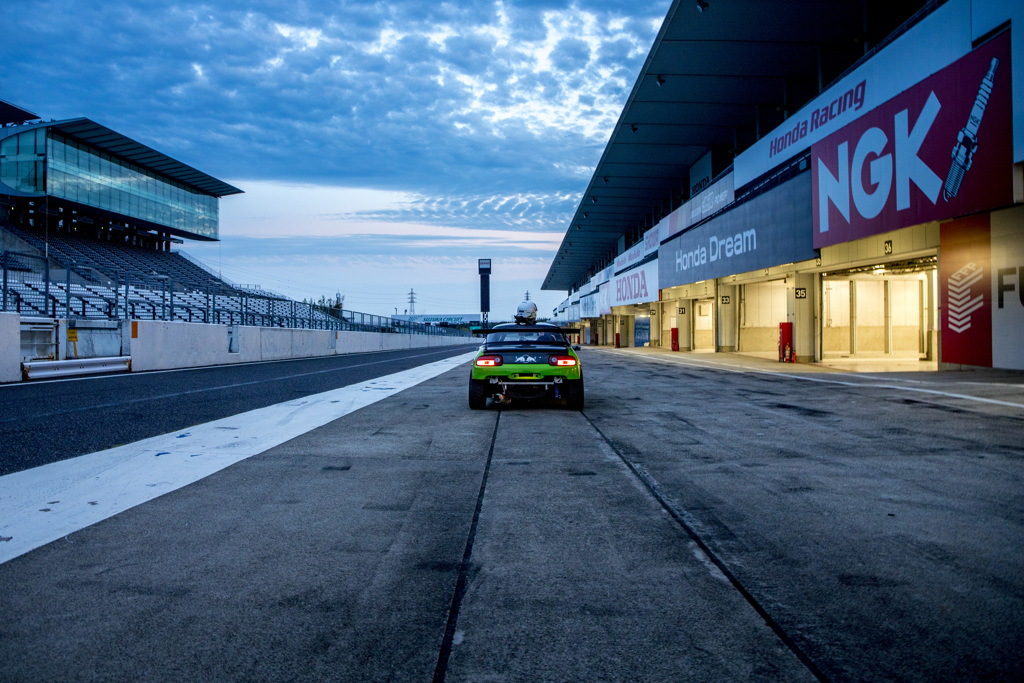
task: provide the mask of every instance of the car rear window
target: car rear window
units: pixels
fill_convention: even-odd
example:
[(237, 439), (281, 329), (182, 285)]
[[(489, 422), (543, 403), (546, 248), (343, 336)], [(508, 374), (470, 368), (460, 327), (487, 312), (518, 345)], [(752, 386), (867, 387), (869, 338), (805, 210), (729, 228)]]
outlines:
[(565, 343), (563, 336), (557, 333), (539, 332), (503, 332), (488, 334), (488, 341), (497, 343), (508, 342), (549, 343)]

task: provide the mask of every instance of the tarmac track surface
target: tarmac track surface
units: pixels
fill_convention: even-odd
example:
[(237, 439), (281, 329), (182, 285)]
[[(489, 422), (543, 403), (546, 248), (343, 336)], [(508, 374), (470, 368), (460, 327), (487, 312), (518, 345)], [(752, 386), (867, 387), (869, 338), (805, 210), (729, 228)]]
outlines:
[(926, 396), (897, 391), (873, 381), (811, 381), (585, 349), (587, 405), (583, 413), (527, 403), (479, 411), (466, 408), (466, 369), (456, 369), (212, 475), (0, 566), (0, 678), (7, 680), (243, 680), (852, 680), (1019, 679), (1024, 672), (1024, 568), (1023, 421), (1019, 387), (1001, 389), (999, 405), (956, 398), (937, 378)]
[(50, 382), (38, 382), (0, 386), (0, 476), (17, 471), (135, 441), (254, 409), (352, 384), (466, 352), (472, 346), (457, 346), (406, 351), (384, 352), (213, 367), (176, 371), (142, 373)]

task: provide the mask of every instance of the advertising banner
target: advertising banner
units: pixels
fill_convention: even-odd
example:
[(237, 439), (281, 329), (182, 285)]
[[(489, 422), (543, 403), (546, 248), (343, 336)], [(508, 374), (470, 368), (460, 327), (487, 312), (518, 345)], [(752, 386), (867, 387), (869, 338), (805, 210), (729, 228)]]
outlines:
[(930, 221), (947, 219), (1009, 204), (1013, 202), (1010, 35), (1008, 30), (961, 59), (876, 108), (834, 134), (813, 145), (811, 158), (814, 248), (825, 247)]
[(712, 176), (712, 153), (709, 151), (691, 166), (689, 172), (690, 195), (693, 196), (699, 193), (703, 190), (710, 184)]
[(942, 347), (941, 361), (948, 363), (1007, 369), (1024, 370), (1024, 229), (1024, 207), (990, 214), (982, 213), (941, 224), (939, 263)]
[(765, 136), (738, 156), (734, 163), (736, 187), (742, 187), (791, 159), (862, 115), (968, 53), (971, 48), (971, 4), (966, 0), (950, 0), (863, 65), (846, 76), (798, 111), (776, 130)]
[(677, 226), (677, 231), (684, 230), (717, 212), (735, 201), (734, 174), (730, 172), (712, 185), (693, 198), (682, 207), (681, 224)]
[(659, 226), (656, 226), (644, 234), (643, 238), (628, 249), (614, 260), (614, 272), (620, 272), (642, 261), (649, 256), (658, 252), (661, 239)]
[(730, 172), (666, 217), (647, 235), (656, 231), (659, 242), (667, 239), (687, 229), (719, 211), (735, 201), (734, 173)]
[(599, 315), (611, 315), (611, 299), (610, 292), (613, 286), (609, 281), (600, 286), (597, 296), (597, 305)]
[(992, 325), (992, 366), (998, 368), (1024, 370), (1024, 208), (1018, 208), (1011, 211), (999, 212), (992, 215), (991, 231)]
[[(618, 306), (655, 301), (659, 300), (658, 273), (658, 261), (653, 261), (616, 276), (607, 285), (608, 290), (609, 306)], [(606, 289), (603, 285), (602, 290)]]
[(407, 321), (415, 323), (438, 325), (444, 323), (451, 325), (459, 325), (480, 323), (482, 315), (478, 314), (432, 314), (410, 315), (396, 315), (392, 316), (393, 319)]
[(744, 203), (714, 219), (663, 243), (659, 253), (659, 285), (665, 288), (816, 258), (811, 241), (811, 217), (809, 208), (810, 178), (805, 173), (770, 192)]
[(599, 272), (590, 281), (592, 287), (592, 291), (596, 291), (600, 285), (602, 285), (610, 280), (614, 270), (614, 265), (610, 265)]
[(599, 317), (598, 308), (598, 293), (594, 293), (580, 298), (580, 314), (581, 318), (595, 318)]
[(940, 226), (940, 266), (939, 270), (941, 310), (942, 362), (988, 367), (992, 367), (991, 247), (989, 214), (983, 214), (953, 221)]
[(643, 241), (639, 241), (614, 259), (614, 272), (620, 272), (628, 268), (634, 264), (642, 261), (645, 255), (644, 250), (645, 246)]

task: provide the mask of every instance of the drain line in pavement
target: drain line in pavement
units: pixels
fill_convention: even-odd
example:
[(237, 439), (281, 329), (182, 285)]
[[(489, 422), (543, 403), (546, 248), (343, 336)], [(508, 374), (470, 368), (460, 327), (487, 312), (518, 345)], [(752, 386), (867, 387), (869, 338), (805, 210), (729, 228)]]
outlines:
[(433, 678), (434, 683), (444, 683), (452, 647), (456, 632), (456, 626), (462, 601), (468, 587), (468, 574), (473, 547), (477, 530), (494, 450), (501, 412), (498, 411), (474, 512), (462, 560), (459, 566), (459, 572), (449, 614), (446, 628)]
[(698, 535), (689, 523), (685, 521), (683, 514), (672, 505), (661, 492), (657, 482), (625, 457), (610, 438), (604, 434), (589, 416), (581, 412), (581, 414), (601, 438), (655, 499), (659, 504), (686, 533), (740, 594), (748, 602), (782, 642), (800, 661), (818, 681), (829, 681), (825, 675), (792, 639), (759, 602), (740, 582), (727, 566)]

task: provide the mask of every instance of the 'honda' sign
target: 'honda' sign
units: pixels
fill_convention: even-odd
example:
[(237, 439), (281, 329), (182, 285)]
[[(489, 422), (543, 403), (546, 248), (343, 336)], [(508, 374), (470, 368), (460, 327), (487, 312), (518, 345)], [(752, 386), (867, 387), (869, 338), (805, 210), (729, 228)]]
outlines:
[(616, 276), (612, 280), (608, 289), (610, 306), (617, 306), (655, 301), (659, 300), (658, 271), (658, 261), (653, 261)]
[(1010, 55), (1010, 37), (1008, 31), (877, 108), (812, 147), (812, 193), (815, 249), (930, 221), (948, 219), (1012, 203), (1012, 133)]

